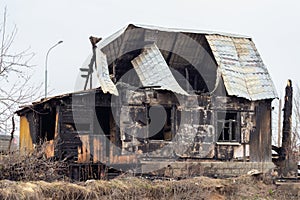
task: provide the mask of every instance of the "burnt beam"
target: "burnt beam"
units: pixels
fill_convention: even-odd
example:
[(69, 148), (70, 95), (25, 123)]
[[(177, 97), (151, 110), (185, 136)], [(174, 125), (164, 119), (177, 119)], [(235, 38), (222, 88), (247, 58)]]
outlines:
[(292, 81), (290, 80), (289, 79), (287, 85), (285, 89), (284, 107), (283, 111), (284, 111), (283, 121), (282, 138), (282, 152), (281, 157), (284, 159), (288, 159), (288, 154), (291, 150), (291, 139), (292, 119), (292, 104), (293, 94)]

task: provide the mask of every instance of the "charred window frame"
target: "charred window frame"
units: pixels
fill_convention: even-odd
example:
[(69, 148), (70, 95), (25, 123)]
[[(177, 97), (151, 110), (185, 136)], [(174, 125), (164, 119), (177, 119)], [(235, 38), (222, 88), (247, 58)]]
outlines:
[(217, 115), (217, 130), (218, 136), (217, 141), (220, 142), (236, 142), (240, 143), (241, 137), (240, 118), (240, 114), (239, 112), (229, 111), (225, 111), (221, 112), (218, 112)]
[[(168, 141), (172, 140), (174, 133), (173, 134), (172, 123), (173, 119), (172, 114), (173, 114), (172, 109), (172, 107), (164, 107), (166, 114), (166, 119), (164, 124), (160, 131), (158, 132), (154, 135), (149, 137), (149, 140), (161, 140)], [(150, 123), (149, 111), (149, 107), (147, 110), (148, 123), (150, 124), (151, 122)], [(149, 129), (151, 129), (151, 126), (149, 126)]]
[[(146, 139), (150, 141), (170, 141), (174, 138), (175, 134), (175, 114), (176, 114), (175, 110), (175, 106), (171, 105), (167, 106), (145, 105), (147, 106), (140, 108), (132, 108), (130, 111), (130, 116), (134, 122), (134, 123), (138, 124), (136, 128), (135, 128), (138, 133), (135, 135), (137, 135), (137, 139), (142, 139), (142, 140)], [(161, 112), (165, 112), (166, 116), (166, 118), (164, 122), (158, 125), (156, 120), (158, 119), (159, 120)], [(151, 111), (153, 115), (153, 116), (150, 117), (150, 109), (153, 111)], [(132, 136), (128, 136), (129, 141), (131, 137)], [(143, 129), (139, 129), (138, 127), (142, 127)], [(138, 137), (141, 136), (143, 137)]]
[(45, 109), (44, 113), (40, 115), (40, 129), (39, 134), (37, 138), (37, 143), (41, 144), (46, 141), (54, 140), (56, 121), (56, 108), (46, 104), (47, 105), (47, 109)]

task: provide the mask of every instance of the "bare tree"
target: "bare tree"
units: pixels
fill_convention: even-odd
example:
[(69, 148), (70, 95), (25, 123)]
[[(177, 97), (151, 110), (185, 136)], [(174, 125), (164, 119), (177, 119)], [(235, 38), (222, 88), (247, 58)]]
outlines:
[(5, 7), (3, 15), (3, 18), (0, 23), (0, 132), (12, 133), (12, 123), (10, 119), (21, 104), (26, 104), (32, 101), (40, 87), (41, 86), (35, 86), (30, 84), (31, 76), (30, 71), (33, 66), (29, 64), (34, 54), (28, 51), (29, 49), (24, 50), (15, 52), (13, 48), (14, 41), (17, 33), (17, 29), (15, 25), (13, 28), (8, 29), (7, 18), (7, 10)]
[(296, 85), (296, 89), (294, 93), (293, 103), (294, 105), (293, 110), (294, 116), (293, 122), (292, 139), (291, 146), (294, 151), (295, 151), (299, 150), (300, 146), (300, 89), (298, 85)]

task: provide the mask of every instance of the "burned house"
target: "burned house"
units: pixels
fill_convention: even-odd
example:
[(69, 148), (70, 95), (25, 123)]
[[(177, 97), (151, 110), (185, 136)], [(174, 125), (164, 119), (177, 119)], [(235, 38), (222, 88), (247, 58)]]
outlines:
[(81, 69), (83, 82), (81, 91), (43, 99), (28, 106), (24, 106), (17, 112), (20, 117), (20, 151), (30, 151), (37, 144), (44, 143), (46, 156), (68, 161), (76, 172), (84, 166), (98, 166), (139, 173), (156, 173), (169, 176), (208, 175), (238, 175), (254, 168), (264, 172), (274, 167), (271, 156), (271, 101), (277, 97), (275, 88), (268, 72), (251, 38), (244, 36), (223, 33), (192, 30), (174, 29), (131, 24), (93, 46), (93, 53), (88, 59), (88, 63)]

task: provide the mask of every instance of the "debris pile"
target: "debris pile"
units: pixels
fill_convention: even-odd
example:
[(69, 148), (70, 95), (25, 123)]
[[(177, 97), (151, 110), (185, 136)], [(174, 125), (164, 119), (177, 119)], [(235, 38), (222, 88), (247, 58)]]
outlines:
[(9, 154), (0, 155), (0, 181), (5, 179), (15, 181), (36, 181), (43, 180), (48, 181), (63, 180), (67, 179), (66, 175), (68, 171), (68, 167), (66, 162), (47, 159), (45, 155), (43, 150), (44, 146), (37, 146), (32, 152), (28, 153), (24, 153), (16, 152)]

